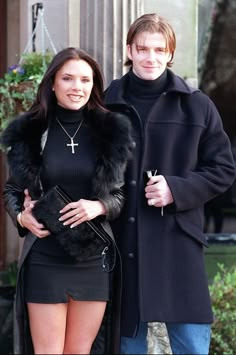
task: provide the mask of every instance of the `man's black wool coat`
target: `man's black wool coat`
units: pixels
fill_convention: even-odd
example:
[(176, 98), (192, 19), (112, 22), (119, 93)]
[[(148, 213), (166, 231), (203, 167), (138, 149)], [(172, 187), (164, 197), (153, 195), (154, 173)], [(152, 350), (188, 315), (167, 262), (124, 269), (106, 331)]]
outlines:
[[(134, 157), (129, 165), (126, 177), (126, 203), (121, 215), (112, 227), (120, 246), (123, 264), (122, 336), (134, 336), (139, 321), (149, 321), (199, 323), (211, 323), (213, 319), (204, 263), (204, 248), (208, 244), (203, 232), (203, 209), (204, 203), (227, 189), (232, 183), (235, 177), (235, 169), (229, 140), (223, 129), (220, 117), (212, 101), (199, 90), (191, 89), (186, 82), (168, 70), (169, 85), (167, 90), (157, 99), (148, 116), (144, 125), (134, 108), (128, 106), (124, 98), (128, 78), (127, 74), (119, 80), (113, 81), (105, 94), (105, 102), (111, 110), (126, 113), (131, 119), (134, 150)], [(145, 198), (143, 172), (151, 169), (157, 169), (158, 174), (164, 175), (171, 190), (175, 203), (165, 208), (163, 217), (159, 208), (148, 206)]]

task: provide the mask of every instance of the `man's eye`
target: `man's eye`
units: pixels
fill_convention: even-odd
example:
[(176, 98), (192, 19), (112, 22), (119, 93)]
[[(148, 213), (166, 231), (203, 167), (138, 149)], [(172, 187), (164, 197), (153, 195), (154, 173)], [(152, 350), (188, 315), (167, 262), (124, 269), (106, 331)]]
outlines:
[(145, 48), (141, 48), (140, 47), (139, 52), (145, 52), (147, 50)]

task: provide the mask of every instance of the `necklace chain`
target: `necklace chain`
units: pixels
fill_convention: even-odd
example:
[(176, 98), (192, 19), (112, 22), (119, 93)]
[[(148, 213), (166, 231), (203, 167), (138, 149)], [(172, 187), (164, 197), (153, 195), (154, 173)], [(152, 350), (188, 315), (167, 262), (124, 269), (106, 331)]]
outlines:
[(73, 136), (71, 137), (64, 127), (63, 126), (57, 117), (56, 118), (56, 119), (59, 124), (68, 137), (73, 140), (78, 132), (84, 120), (84, 118), (82, 119), (80, 123)]
[(81, 127), (84, 120), (84, 118), (82, 119), (73, 136), (70, 136), (69, 134), (64, 127), (57, 117), (56, 118), (56, 119), (58, 123), (67, 136), (70, 138), (71, 142), (71, 143), (66, 145), (69, 147), (71, 147), (72, 151), (72, 155), (73, 154), (75, 153), (74, 148), (76, 146), (78, 146), (78, 143), (74, 143), (74, 139), (76, 135)]

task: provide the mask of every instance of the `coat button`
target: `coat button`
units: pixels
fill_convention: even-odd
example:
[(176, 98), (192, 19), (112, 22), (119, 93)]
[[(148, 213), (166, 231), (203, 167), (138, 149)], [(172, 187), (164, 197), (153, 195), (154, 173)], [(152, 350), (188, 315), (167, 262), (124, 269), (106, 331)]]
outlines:
[(134, 253), (128, 253), (128, 257), (132, 259), (134, 258)]
[(130, 223), (134, 223), (135, 221), (135, 217), (129, 217), (128, 222)]
[(136, 180), (131, 180), (130, 183), (131, 186), (136, 186)]
[(136, 147), (136, 142), (134, 141), (131, 142), (131, 146), (134, 150)]

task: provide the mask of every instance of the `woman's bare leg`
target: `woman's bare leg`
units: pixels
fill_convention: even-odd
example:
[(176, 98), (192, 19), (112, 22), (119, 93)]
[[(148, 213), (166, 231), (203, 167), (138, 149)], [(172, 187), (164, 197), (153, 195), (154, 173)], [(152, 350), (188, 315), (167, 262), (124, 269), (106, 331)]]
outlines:
[(34, 354), (63, 354), (66, 326), (66, 322), (68, 303), (47, 304), (27, 303), (28, 310), (30, 323), (30, 328), (34, 349)]
[(64, 354), (89, 354), (91, 349), (92, 344), (97, 334), (101, 324), (104, 314), (106, 306), (106, 302), (98, 301), (75, 301), (70, 298), (68, 306), (67, 321)]

